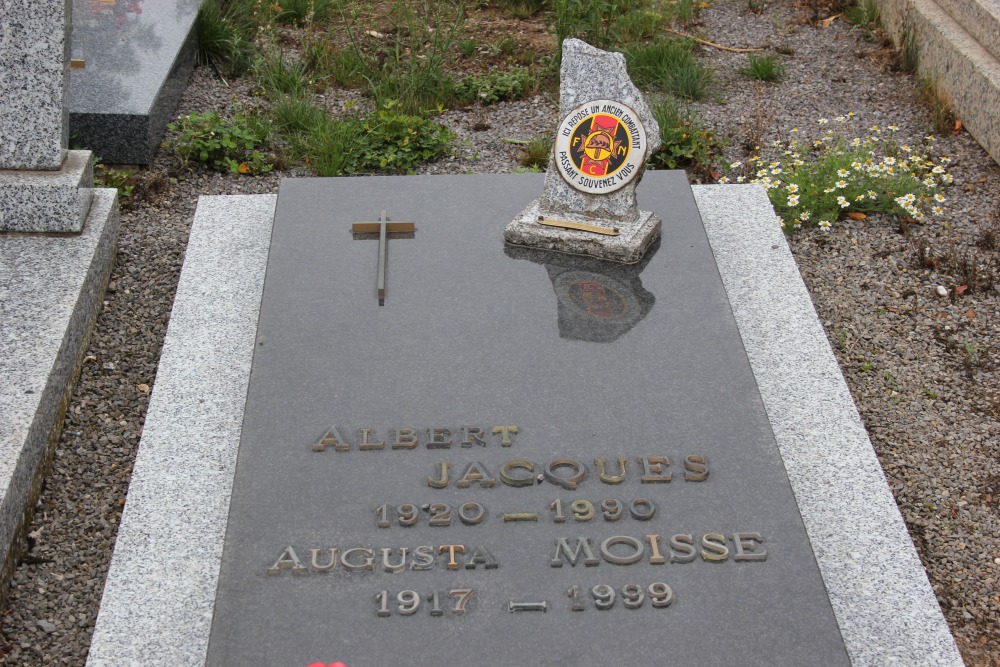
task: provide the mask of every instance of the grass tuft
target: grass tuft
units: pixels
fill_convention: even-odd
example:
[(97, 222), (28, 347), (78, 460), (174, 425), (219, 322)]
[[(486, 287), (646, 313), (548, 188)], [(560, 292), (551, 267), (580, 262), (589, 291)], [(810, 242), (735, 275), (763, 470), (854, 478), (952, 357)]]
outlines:
[(284, 94), (298, 97), (304, 95), (308, 90), (309, 81), (308, 70), (305, 63), (300, 60), (293, 60), (281, 51), (275, 50), (263, 54), (254, 64), (254, 74), (259, 84), (271, 96)]
[(738, 70), (740, 74), (750, 79), (771, 83), (779, 81), (784, 75), (784, 66), (776, 57), (769, 55), (750, 54), (748, 60), (748, 65)]
[(279, 4), (281, 11), (277, 17), (278, 22), (291, 23), (301, 26), (310, 23), (325, 23), (330, 15), (332, 7), (332, 0), (280, 0)]
[(524, 143), (518, 157), (518, 163), (523, 167), (533, 170), (542, 170), (547, 168), (552, 150), (552, 141), (549, 137), (543, 136), (539, 136)]
[(196, 28), (198, 36), (198, 61), (204, 63), (211, 61), (219, 65), (231, 75), (240, 76), (250, 69), (255, 52), (253, 38), (255, 30), (250, 14), (241, 3), (229, 3), (224, 10), (219, 0), (206, 0), (199, 10), (196, 20)]
[(653, 42), (628, 45), (624, 51), (630, 75), (637, 86), (651, 88), (691, 100), (700, 101), (706, 97), (710, 89), (712, 81), (711, 70), (697, 58), (693, 50), (694, 42), (685, 39), (661, 38)]

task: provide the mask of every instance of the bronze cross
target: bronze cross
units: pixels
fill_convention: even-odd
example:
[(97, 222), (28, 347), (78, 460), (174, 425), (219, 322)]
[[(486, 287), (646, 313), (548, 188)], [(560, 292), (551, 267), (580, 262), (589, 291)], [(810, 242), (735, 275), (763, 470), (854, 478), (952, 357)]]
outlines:
[(351, 231), (355, 234), (379, 234), (378, 272), (377, 274), (376, 289), (379, 306), (384, 306), (386, 287), (387, 233), (410, 233), (415, 232), (415, 222), (390, 222), (386, 210), (381, 210), (379, 222), (359, 222), (352, 225)]

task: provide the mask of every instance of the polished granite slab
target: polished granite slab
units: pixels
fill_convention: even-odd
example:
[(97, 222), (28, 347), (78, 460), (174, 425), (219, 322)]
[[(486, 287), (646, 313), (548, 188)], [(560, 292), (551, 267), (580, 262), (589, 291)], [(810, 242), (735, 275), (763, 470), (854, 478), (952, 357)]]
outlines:
[(120, 224), (116, 190), (95, 188), (86, 221), (78, 234), (0, 233), (0, 412), (5, 416), (0, 422), (0, 581), (8, 582), (17, 564), (25, 526), (29, 522), (45, 478), (44, 474), (63, 426), (63, 420), (92, 329), (102, 305), (104, 292), (114, 263)]
[[(664, 219), (664, 235), (639, 264), (629, 265), (504, 245), (503, 227), (538, 192), (533, 182), (513, 179), (393, 178), (284, 180), (279, 192), (207, 664), (307, 664), (330, 655), (353, 667), (386, 665), (399, 655), (432, 657), (444, 664), (468, 664), (513, 651), (583, 666), (653, 663), (666, 645), (677, 662), (695, 663), (704, 656), (706, 638), (718, 654), (767, 656), (768, 665), (798, 665), (804, 653), (829, 666), (849, 662), (685, 174), (660, 172), (647, 178), (644, 205)], [(380, 210), (416, 224), (416, 232), (389, 239), (384, 306), (374, 293), (380, 240), (351, 235), (352, 222), (377, 219)], [(609, 624), (636, 640), (608, 642)]]
[(194, 63), (196, 44), (194, 23), (202, 0), (73, 0), (72, 58), (84, 61), (85, 67), (71, 69), (69, 89), (70, 146), (90, 149), (105, 163), (148, 164), (157, 150), (167, 123), (171, 120)]

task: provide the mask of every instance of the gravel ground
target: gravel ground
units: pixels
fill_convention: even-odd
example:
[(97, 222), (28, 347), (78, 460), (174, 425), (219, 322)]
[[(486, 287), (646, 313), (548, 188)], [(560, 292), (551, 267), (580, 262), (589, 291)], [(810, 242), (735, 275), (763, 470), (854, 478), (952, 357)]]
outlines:
[[(789, 241), (946, 617), (968, 664), (1000, 666), (1000, 390), (996, 376), (1000, 362), (1000, 218), (1000, 169), (967, 133), (949, 134), (938, 138), (934, 151), (950, 157), (955, 186), (947, 192), (946, 215), (919, 227), (882, 217), (838, 224), (831, 232), (805, 231)], [(276, 193), (280, 177), (302, 175), (289, 170), (260, 177), (238, 177), (199, 171), (180, 172), (171, 156), (161, 155), (148, 182), (165, 190), (124, 215), (117, 263), (36, 514), (24, 560), (18, 568), (0, 624), (0, 663), (15, 665), (83, 665), (145, 414), (197, 197), (203, 194)], [(711, 101), (697, 106), (702, 120), (728, 140), (727, 161), (744, 159), (743, 144), (787, 138), (795, 126), (806, 136), (819, 131), (816, 119), (854, 112), (858, 127), (897, 125), (900, 142), (920, 145), (930, 128), (929, 111), (920, 101), (915, 79), (893, 71), (887, 52), (861, 29), (836, 20), (828, 27), (811, 25), (809, 11), (792, 2), (769, 2), (762, 16), (749, 13), (747, 0), (716, 0), (692, 29), (717, 44), (733, 47), (765, 46), (781, 56), (787, 75), (779, 84), (754, 85), (736, 72), (748, 56), (706, 46), (702, 54), (714, 64), (717, 82)], [(422, 169), (421, 173), (509, 172), (515, 170), (518, 148), (503, 139), (530, 139), (521, 128), (555, 126), (555, 101), (541, 97), (482, 109), (449, 111), (441, 119), (460, 135), (454, 156)], [(252, 93), (244, 82), (227, 89), (208, 68), (196, 71), (181, 103), (180, 113), (226, 108)], [(157, 174), (179, 177), (175, 184)]]

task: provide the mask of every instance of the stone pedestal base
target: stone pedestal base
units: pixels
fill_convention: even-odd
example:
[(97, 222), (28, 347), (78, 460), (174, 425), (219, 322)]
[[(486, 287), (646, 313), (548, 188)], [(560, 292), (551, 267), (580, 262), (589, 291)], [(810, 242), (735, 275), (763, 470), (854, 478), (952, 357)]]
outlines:
[(537, 222), (539, 217), (547, 215), (540, 210), (539, 201), (535, 200), (505, 228), (504, 239), (509, 244), (548, 250), (570, 254), (588, 256), (632, 265), (639, 261), (648, 247), (661, 235), (661, 219), (652, 212), (641, 211), (637, 221), (629, 223), (602, 221), (564, 214), (545, 216), (575, 222), (618, 230), (618, 236), (543, 225)]
[(90, 151), (68, 151), (61, 168), (53, 171), (0, 170), (0, 231), (29, 232), (80, 232), (87, 217), (93, 194), (93, 169)]

